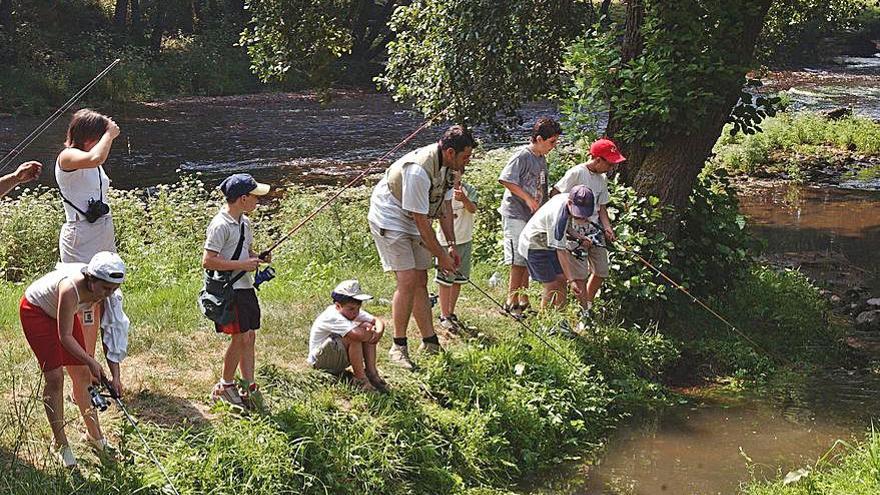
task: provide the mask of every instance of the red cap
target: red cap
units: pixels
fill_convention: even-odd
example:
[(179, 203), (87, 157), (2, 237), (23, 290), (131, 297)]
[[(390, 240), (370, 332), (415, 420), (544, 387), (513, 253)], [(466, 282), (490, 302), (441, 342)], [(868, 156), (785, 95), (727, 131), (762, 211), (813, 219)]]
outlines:
[(594, 157), (602, 158), (613, 164), (617, 164), (627, 160), (620, 152), (614, 142), (609, 139), (601, 138), (590, 145), (590, 155)]

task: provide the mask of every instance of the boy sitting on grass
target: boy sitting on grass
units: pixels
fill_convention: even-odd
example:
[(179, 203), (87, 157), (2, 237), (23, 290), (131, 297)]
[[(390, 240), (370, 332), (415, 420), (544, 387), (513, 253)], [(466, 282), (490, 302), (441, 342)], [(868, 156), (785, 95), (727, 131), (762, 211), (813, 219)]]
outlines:
[(340, 283), (330, 295), (334, 303), (326, 308), (315, 320), (310, 331), (308, 363), (314, 368), (326, 371), (335, 375), (340, 375), (351, 365), (355, 382), (363, 389), (369, 391), (379, 390), (384, 391), (388, 386), (380, 376), (376, 364), (376, 349), (385, 327), (384, 322), (361, 309), (362, 302), (373, 298), (362, 292), (358, 280), (347, 280)]

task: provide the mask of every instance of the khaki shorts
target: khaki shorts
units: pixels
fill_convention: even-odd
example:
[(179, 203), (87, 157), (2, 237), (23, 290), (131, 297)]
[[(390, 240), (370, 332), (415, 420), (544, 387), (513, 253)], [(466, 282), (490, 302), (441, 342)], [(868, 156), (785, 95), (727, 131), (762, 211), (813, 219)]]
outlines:
[(573, 270), (573, 276), (575, 280), (586, 280), (591, 273), (595, 273), (599, 277), (604, 278), (608, 278), (609, 274), (609, 258), (607, 249), (599, 247), (592, 247), (584, 250), (587, 255), (582, 261), (569, 254)]
[(341, 374), (350, 364), (346, 347), (341, 336), (333, 334), (325, 340), (315, 356), (315, 362), (311, 365), (315, 369), (326, 371), (336, 375)]
[(370, 223), (370, 230), (379, 254), (382, 265), (383, 271), (427, 270), (432, 266), (433, 256), (424, 246), (420, 236), (399, 231), (382, 229)]

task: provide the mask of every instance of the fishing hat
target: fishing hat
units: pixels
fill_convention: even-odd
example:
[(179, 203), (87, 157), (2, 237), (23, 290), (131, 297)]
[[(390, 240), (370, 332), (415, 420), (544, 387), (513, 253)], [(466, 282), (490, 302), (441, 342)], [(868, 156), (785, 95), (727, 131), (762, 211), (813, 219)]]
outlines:
[(590, 217), (594, 214), (595, 200), (594, 195), (591, 189), (584, 185), (575, 185), (569, 192), (569, 200), (568, 207), (572, 216), (585, 219)]
[(270, 189), (270, 185), (257, 182), (250, 174), (233, 174), (222, 181), (219, 187), (228, 200), (233, 200), (245, 195), (250, 194), (261, 196), (267, 194)]
[(602, 158), (613, 164), (617, 164), (627, 160), (620, 152), (614, 142), (606, 138), (602, 138), (592, 143), (590, 147), (590, 155), (594, 157)]
[(126, 269), (124, 262), (118, 254), (106, 251), (102, 251), (97, 253), (92, 257), (87, 266), (81, 270), (85, 273), (103, 281), (115, 284), (120, 284), (124, 281)]
[(337, 285), (331, 294), (334, 300), (339, 296), (355, 299), (361, 302), (372, 299), (373, 296), (363, 293), (363, 292), (359, 283), (355, 278), (351, 280), (346, 280)]

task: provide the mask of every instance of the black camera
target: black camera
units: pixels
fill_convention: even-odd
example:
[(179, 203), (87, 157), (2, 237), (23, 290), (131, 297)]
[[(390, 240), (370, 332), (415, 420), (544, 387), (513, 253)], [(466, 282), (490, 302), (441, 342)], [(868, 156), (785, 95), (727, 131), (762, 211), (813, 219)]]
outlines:
[(90, 401), (93, 407), (102, 412), (108, 410), (108, 403), (106, 399), (100, 392), (100, 387), (92, 385), (88, 387), (88, 391), (90, 396)]
[(89, 223), (93, 223), (103, 216), (109, 214), (110, 210), (110, 207), (100, 199), (91, 198), (88, 202), (87, 208), (84, 214), (85, 218)]

